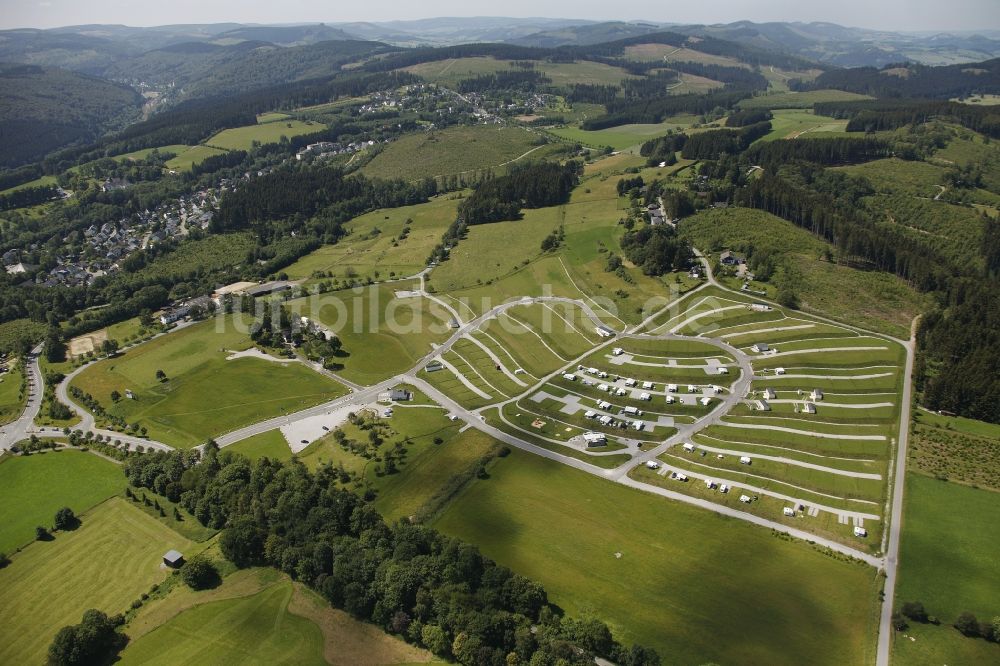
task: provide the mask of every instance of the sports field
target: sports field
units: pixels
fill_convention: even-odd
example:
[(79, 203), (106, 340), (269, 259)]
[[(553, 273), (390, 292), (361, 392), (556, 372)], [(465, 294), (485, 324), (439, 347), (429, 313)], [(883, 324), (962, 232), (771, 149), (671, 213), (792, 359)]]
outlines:
[(35, 542), (12, 558), (12, 563), (0, 571), (0, 587), (3, 591), (4, 602), (0, 610), (0, 663), (11, 664), (42, 663), (49, 643), (60, 627), (79, 622), (84, 609), (96, 608), (110, 614), (124, 612), (130, 603), (168, 575), (161, 567), (161, 557), (168, 549), (177, 549), (189, 557), (199, 551), (199, 547), (120, 498), (113, 498), (82, 515), (82, 525), (74, 531), (58, 535), (52, 542)]
[(538, 136), (522, 128), (478, 125), (470, 126), (461, 126), (408, 134), (390, 143), (360, 171), (366, 175), (375, 178), (401, 178), (408, 181), (454, 174), (499, 167), (514, 160), (539, 147)]
[(87, 452), (64, 450), (23, 456), (6, 455), (0, 458), (0, 552), (10, 553), (16, 549), (29, 543), (34, 539), (34, 528), (39, 525), (51, 528), (55, 512), (66, 505), (79, 515), (106, 499), (123, 491), (127, 483), (120, 466)]
[[(488, 480), (475, 481), (442, 515), (434, 527), (477, 544), (485, 554), (546, 586), (550, 599), (574, 616), (591, 614), (609, 623), (618, 640), (641, 642), (656, 647), (669, 663), (814, 664), (864, 663), (873, 660), (877, 580), (873, 569), (829, 557), (804, 544), (774, 537), (764, 530), (613, 484), (544, 459), (515, 451), (492, 466)], [(771, 600), (765, 608), (759, 604), (761, 597)]]
[[(117, 357), (96, 362), (75, 378), (72, 385), (92, 395), (112, 414), (146, 426), (151, 438), (180, 447), (197, 446), (209, 438), (255, 422), (324, 402), (343, 394), (346, 390), (334, 381), (298, 363), (285, 363), (246, 357), (226, 360), (231, 353), (251, 347), (245, 325), (237, 325), (232, 317), (205, 321), (138, 346)], [(124, 396), (127, 389), (133, 391), (135, 399), (122, 398), (117, 404), (111, 401), (112, 390)], [(161, 382), (156, 379), (156, 371), (162, 369), (168, 379)]]
[(326, 129), (326, 125), (312, 121), (289, 120), (278, 122), (269, 122), (222, 130), (205, 141), (206, 146), (227, 150), (250, 150), (255, 142), (261, 144), (278, 143), (282, 137), (292, 138), (299, 135), (315, 133)]
[(408, 289), (406, 285), (384, 285), (353, 289), (288, 301), (287, 306), (294, 314), (307, 316), (337, 334), (343, 344), (343, 353), (334, 360), (343, 367), (341, 371), (346, 380), (372, 384), (413, 367), (417, 360), (432, 351), (431, 343), (439, 343), (447, 338), (451, 330), (447, 325), (451, 315), (440, 306), (428, 299), (415, 296), (396, 298), (393, 292), (397, 289)]
[(440, 241), (443, 233), (454, 220), (459, 200), (450, 196), (442, 196), (423, 204), (392, 209), (380, 209), (355, 218), (346, 224), (350, 234), (333, 245), (326, 245), (303, 257), (283, 271), (292, 279), (321, 279), (331, 276), (340, 279), (383, 279), (413, 275), (422, 270), (433, 249)]

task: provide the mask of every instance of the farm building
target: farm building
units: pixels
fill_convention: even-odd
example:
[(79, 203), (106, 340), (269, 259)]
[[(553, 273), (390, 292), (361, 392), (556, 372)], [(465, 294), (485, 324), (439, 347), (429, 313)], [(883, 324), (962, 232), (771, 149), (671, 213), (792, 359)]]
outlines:
[(163, 555), (162, 560), (164, 565), (171, 568), (180, 568), (184, 563), (184, 559), (182, 554), (176, 550), (171, 549)]
[(607, 440), (605, 434), (594, 432), (586, 432), (582, 435), (588, 447), (592, 447), (603, 446), (607, 444)]
[(291, 289), (292, 285), (290, 282), (282, 280), (263, 283), (247, 288), (242, 292), (250, 296), (255, 297), (263, 296)]

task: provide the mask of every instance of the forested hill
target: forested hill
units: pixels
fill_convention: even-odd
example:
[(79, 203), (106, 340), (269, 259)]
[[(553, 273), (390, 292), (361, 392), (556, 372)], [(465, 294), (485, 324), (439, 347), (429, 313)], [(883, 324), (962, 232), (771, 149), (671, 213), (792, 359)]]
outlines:
[(808, 84), (791, 82), (791, 88), (800, 90), (817, 89), (836, 89), (879, 97), (914, 98), (941, 98), (945, 99), (973, 94), (1000, 94), (1000, 57), (983, 62), (937, 67), (914, 64), (890, 65), (881, 69), (866, 67), (850, 69), (835, 69), (824, 72), (816, 79)]
[(12, 166), (43, 157), (52, 150), (71, 143), (91, 141), (108, 131), (120, 128), (138, 119), (142, 104), (142, 97), (130, 88), (101, 79), (61, 69), (17, 64), (0, 64), (0, 149), (0, 166)]

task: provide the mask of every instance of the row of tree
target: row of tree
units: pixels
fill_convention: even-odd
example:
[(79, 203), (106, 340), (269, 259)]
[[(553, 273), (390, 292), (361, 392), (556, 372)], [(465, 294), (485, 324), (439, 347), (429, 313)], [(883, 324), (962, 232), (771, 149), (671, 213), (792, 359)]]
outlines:
[(388, 526), (370, 504), (340, 486), (338, 471), (327, 464), (313, 473), (300, 463), (262, 459), (252, 463), (241, 455), (219, 452), (214, 443), (207, 444), (202, 462), (189, 452), (156, 453), (128, 460), (123, 469), (132, 483), (148, 487), (158, 479), (165, 488), (179, 490), (179, 503), (205, 525), (223, 528), (219, 544), (224, 555), (239, 567), (262, 565), (275, 567), (316, 590), (331, 604), (460, 664), (490, 665), (562, 663), (591, 666), (596, 655), (626, 666), (658, 665), (657, 653), (639, 646), (626, 648), (615, 641), (606, 625), (598, 621), (561, 618), (541, 586), (483, 557), (474, 547), (407, 521)]
[(745, 151), (753, 142), (769, 133), (772, 128), (770, 121), (765, 121), (743, 127), (739, 129), (722, 129), (700, 132), (689, 136), (683, 146), (682, 155), (685, 159), (716, 159), (723, 154), (736, 154)]

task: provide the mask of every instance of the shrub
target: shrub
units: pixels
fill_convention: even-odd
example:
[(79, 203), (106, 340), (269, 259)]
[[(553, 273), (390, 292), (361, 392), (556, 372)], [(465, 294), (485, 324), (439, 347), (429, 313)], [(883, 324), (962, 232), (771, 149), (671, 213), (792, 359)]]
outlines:
[(62, 507), (55, 513), (54, 522), (54, 528), (61, 531), (72, 529), (77, 526), (78, 522), (79, 522), (74, 513), (69, 507)]
[(218, 584), (220, 579), (218, 571), (214, 563), (207, 557), (203, 555), (197, 555), (185, 564), (181, 570), (181, 576), (185, 583), (194, 590), (200, 590), (213, 587)]

